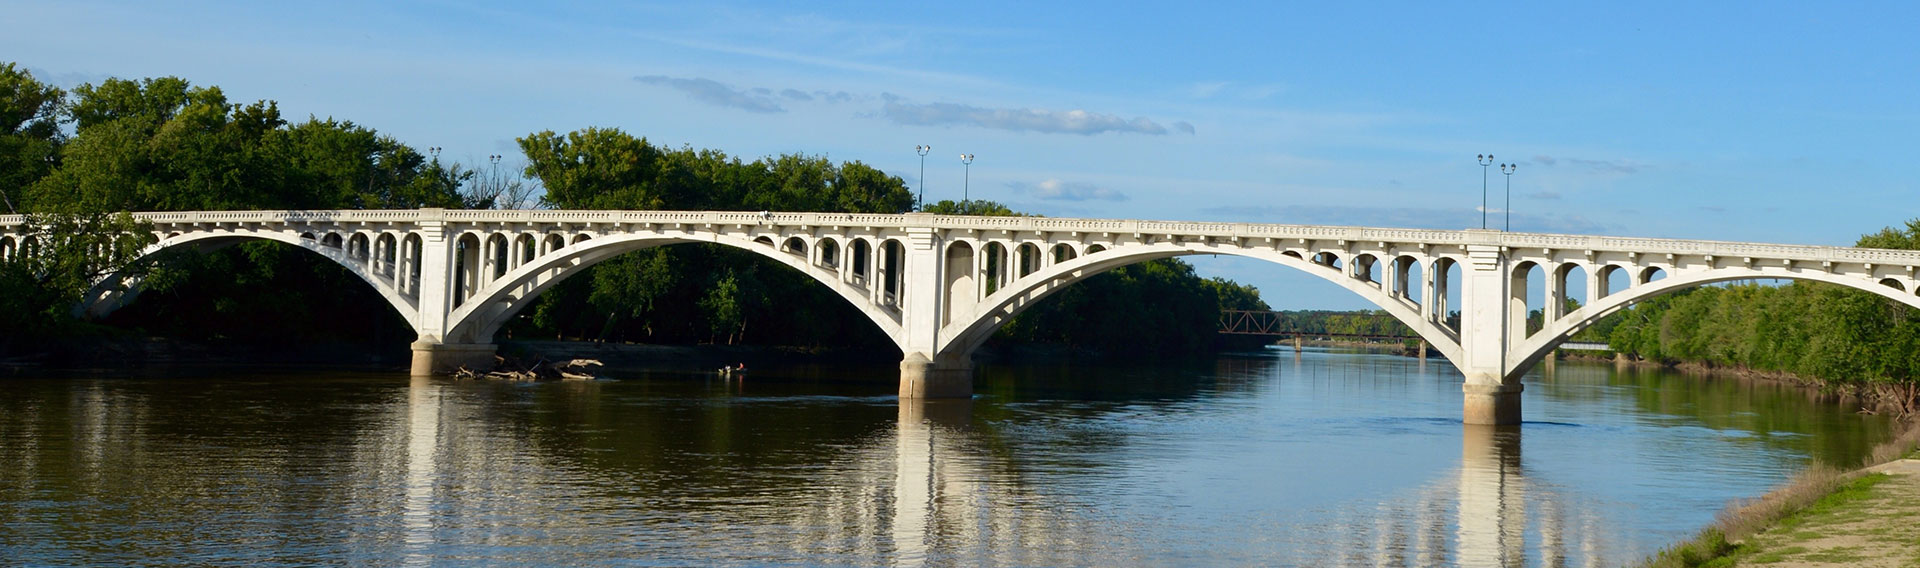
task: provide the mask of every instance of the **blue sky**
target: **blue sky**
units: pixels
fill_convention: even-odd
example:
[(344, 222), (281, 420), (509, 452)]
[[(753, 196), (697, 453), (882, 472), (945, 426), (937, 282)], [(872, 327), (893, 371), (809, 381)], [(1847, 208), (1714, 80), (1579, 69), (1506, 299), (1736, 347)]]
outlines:
[[(1920, 41), (1912, 33), (1920, 11), (1910, 4), (1648, 2), (1479, 4), (1213, 3), (1134, 8), (1110, 3), (741, 3), (315, 2), (0, 2), (7, 19), (0, 52), (57, 85), (168, 75), (222, 87), (234, 101), (277, 100), (286, 115), (345, 118), (470, 163), (518, 151), (512, 139), (541, 130), (617, 127), (657, 143), (715, 148), (746, 157), (801, 152), (869, 163), (921, 187), (915, 144), (930, 144), (924, 187), (930, 200), (968, 193), (1042, 215), (1464, 228), (1480, 224), (1481, 152), (1515, 164), (1511, 206), (1514, 230), (1844, 245), (1866, 232), (1920, 216)], [(1202, 258), (1201, 271), (1255, 284), (1276, 308), (1362, 308), (1365, 302), (1329, 284), (1254, 261)], [(1490, 175), (1494, 224), (1500, 224), (1504, 178)], [(956, 156), (978, 156), (967, 174)]]

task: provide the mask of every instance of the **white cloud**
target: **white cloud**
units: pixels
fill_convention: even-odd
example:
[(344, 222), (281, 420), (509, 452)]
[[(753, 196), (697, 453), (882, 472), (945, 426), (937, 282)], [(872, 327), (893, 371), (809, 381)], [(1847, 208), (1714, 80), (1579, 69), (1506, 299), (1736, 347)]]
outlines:
[(1083, 183), (1063, 182), (1057, 179), (1048, 179), (1036, 184), (1021, 182), (1008, 183), (1009, 187), (1039, 199), (1058, 201), (1086, 201), (1090, 200), (1123, 201), (1128, 198), (1125, 194), (1114, 190)]

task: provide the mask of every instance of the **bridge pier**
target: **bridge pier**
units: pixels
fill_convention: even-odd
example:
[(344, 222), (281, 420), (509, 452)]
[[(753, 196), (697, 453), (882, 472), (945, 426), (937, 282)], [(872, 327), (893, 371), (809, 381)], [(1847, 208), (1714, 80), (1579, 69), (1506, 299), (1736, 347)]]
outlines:
[(1505, 384), (1478, 383), (1470, 381), (1463, 385), (1464, 398), (1463, 407), (1463, 423), (1471, 425), (1517, 425), (1521, 423), (1521, 393), (1524, 386), (1517, 382)]
[(971, 361), (956, 361), (943, 358), (930, 360), (918, 352), (908, 354), (900, 364), (900, 376), (899, 397), (904, 400), (913, 399), (946, 399), (971, 398), (973, 371)]
[(453, 373), (463, 367), (475, 370), (491, 369), (495, 363), (496, 345), (490, 344), (447, 344), (422, 340), (411, 343), (412, 351), (411, 375), (416, 376), (427, 376)]

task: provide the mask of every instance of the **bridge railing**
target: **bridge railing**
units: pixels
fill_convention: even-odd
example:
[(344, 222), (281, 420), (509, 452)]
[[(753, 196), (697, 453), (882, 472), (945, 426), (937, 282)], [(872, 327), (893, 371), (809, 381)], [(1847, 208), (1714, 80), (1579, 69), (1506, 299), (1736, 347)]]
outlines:
[[(1017, 232), (1066, 232), (1232, 238), (1267, 238), (1439, 245), (1479, 245), (1602, 252), (1780, 259), (1799, 261), (1863, 263), (1920, 267), (1920, 251), (1719, 241), (1508, 232), (1481, 230), (1442, 230), (1316, 225), (1035, 217), (993, 217), (920, 214), (867, 214), (792, 212), (578, 210), (419, 210), (188, 211), (135, 213), (137, 217), (164, 224), (229, 223), (415, 222), (432, 219), (460, 223), (702, 224), (779, 226), (964, 229)], [(24, 215), (0, 215), (0, 227), (16, 228), (27, 220)]]

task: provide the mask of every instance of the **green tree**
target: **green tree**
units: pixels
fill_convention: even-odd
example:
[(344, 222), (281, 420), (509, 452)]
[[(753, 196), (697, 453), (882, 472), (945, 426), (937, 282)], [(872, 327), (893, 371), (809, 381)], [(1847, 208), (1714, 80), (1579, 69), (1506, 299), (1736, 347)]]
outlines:
[(66, 96), (61, 89), (39, 82), (29, 72), (10, 63), (0, 63), (0, 199), (9, 214), (16, 213), (19, 207), (14, 200), (24, 198), (26, 188), (49, 173), (55, 166), (63, 139), (59, 126)]

